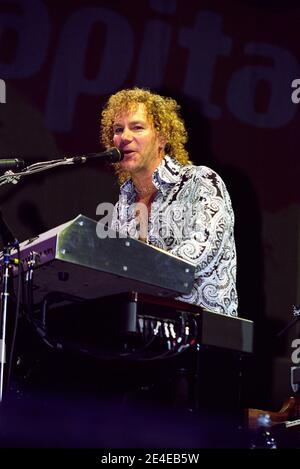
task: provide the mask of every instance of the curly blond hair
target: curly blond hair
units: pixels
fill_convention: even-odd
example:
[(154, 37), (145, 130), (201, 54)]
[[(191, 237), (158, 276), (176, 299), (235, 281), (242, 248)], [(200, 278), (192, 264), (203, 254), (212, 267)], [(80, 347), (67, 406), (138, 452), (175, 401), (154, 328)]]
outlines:
[[(113, 146), (113, 125), (116, 119), (125, 111), (134, 111), (140, 103), (144, 104), (146, 110), (147, 116), (151, 121), (159, 135), (167, 142), (165, 146), (165, 153), (173, 157), (181, 164), (191, 164), (185, 146), (187, 139), (187, 132), (183, 121), (179, 114), (180, 107), (174, 99), (161, 96), (147, 89), (136, 88), (122, 90), (112, 95), (108, 100), (102, 112), (100, 138), (102, 144), (108, 148)], [(119, 164), (114, 164), (120, 185), (130, 177), (129, 173), (121, 169)]]

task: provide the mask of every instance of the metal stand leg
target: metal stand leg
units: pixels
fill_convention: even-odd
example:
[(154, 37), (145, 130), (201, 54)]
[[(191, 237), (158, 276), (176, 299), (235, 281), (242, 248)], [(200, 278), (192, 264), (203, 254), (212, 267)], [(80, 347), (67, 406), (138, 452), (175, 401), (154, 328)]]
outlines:
[(3, 399), (4, 385), (4, 367), (6, 360), (6, 332), (7, 314), (9, 294), (9, 287), (8, 283), (9, 277), (10, 255), (10, 248), (5, 248), (3, 252), (3, 268), (2, 281), (1, 304), (1, 316), (0, 320), (1, 332), (1, 337), (0, 341), (1, 345), (0, 356), (0, 403)]

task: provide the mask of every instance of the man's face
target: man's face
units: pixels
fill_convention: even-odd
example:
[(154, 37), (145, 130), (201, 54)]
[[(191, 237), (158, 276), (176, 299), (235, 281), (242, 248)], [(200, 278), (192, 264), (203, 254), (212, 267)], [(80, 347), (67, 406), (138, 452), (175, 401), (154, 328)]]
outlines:
[(124, 155), (123, 159), (120, 163), (121, 168), (133, 175), (138, 174), (145, 174), (152, 173), (156, 168), (164, 156), (163, 148), (164, 146), (146, 112), (144, 105), (140, 103), (136, 109), (131, 111), (125, 111), (116, 118), (113, 126), (114, 134), (113, 139), (114, 145), (122, 151)]

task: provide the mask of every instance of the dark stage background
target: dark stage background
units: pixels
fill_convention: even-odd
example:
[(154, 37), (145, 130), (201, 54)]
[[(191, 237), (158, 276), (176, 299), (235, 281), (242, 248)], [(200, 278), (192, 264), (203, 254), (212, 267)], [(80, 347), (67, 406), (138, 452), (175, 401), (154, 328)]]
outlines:
[[(236, 238), (238, 253), (238, 284), (240, 299), (239, 315), (255, 321), (255, 358), (251, 364), (247, 388), (249, 405), (277, 408), (290, 393), (291, 342), (299, 333), (295, 327), (279, 340), (275, 334), (292, 319), (292, 305), (300, 302), (299, 273), (299, 215), (300, 211), (299, 170), (299, 105), (292, 102), (292, 81), (300, 76), (300, 44), (299, 37), (300, 7), (293, 1), (250, 1), (145, 0), (138, 2), (127, 0), (63, 0), (59, 2), (35, 0), (0, 1), (0, 78), (6, 82), (6, 103), (0, 103), (0, 158), (21, 157), (31, 162), (102, 150), (99, 143), (99, 124), (101, 107), (110, 94), (121, 88), (135, 86), (149, 87), (179, 100), (189, 133), (188, 149), (194, 163), (209, 165), (222, 175), (230, 192), (236, 216)], [(32, 177), (16, 185), (2, 186), (0, 190), (1, 209), (7, 222), (19, 240), (24, 240), (66, 221), (81, 213), (96, 219), (96, 207), (101, 202), (116, 202), (118, 187), (111, 170), (94, 163), (77, 168), (64, 168)]]

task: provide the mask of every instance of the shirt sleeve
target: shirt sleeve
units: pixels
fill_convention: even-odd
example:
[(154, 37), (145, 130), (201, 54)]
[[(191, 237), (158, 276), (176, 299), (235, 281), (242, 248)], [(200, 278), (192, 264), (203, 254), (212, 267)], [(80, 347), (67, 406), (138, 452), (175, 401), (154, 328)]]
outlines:
[(186, 202), (185, 209), (182, 236), (178, 243), (172, 250), (172, 254), (191, 262), (196, 265), (196, 277), (209, 274), (223, 258), (230, 257), (230, 249), (232, 249), (233, 237), (234, 216), (229, 195), (222, 179), (213, 171), (205, 167), (201, 167), (201, 172), (196, 174), (193, 187)]

